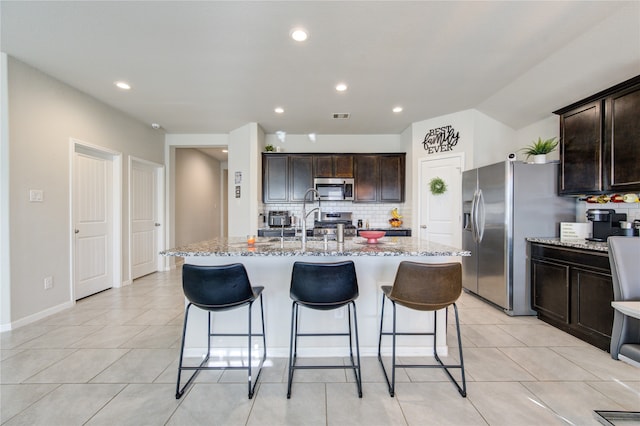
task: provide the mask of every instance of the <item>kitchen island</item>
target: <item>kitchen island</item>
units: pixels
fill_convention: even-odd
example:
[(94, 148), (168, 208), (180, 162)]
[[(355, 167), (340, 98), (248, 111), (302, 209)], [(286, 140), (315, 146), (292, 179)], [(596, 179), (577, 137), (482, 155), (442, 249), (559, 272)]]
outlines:
[[(161, 255), (183, 257), (185, 263), (199, 265), (221, 265), (240, 262), (245, 265), (253, 286), (264, 286), (265, 317), (267, 337), (267, 349), (269, 356), (284, 357), (288, 355), (291, 307), (289, 288), (293, 263), (297, 261), (318, 262), (354, 261), (359, 285), (359, 297), (356, 302), (358, 314), (361, 352), (363, 356), (374, 356), (377, 351), (381, 296), (380, 285), (393, 285), (398, 264), (405, 260), (429, 263), (459, 262), (461, 256), (471, 256), (470, 252), (413, 237), (384, 237), (376, 244), (367, 244), (366, 239), (358, 237), (346, 238), (343, 244), (332, 241), (325, 242), (321, 239), (310, 239), (304, 244), (297, 238), (269, 238), (256, 238), (255, 244), (249, 246), (243, 238), (218, 238), (164, 251)], [(336, 311), (324, 312), (305, 310), (301, 317), (301, 330), (308, 332), (323, 330), (323, 332), (342, 331), (346, 329), (345, 308)], [(344, 338), (307, 339), (299, 349), (300, 356), (341, 356), (346, 354)], [(190, 315), (186, 346), (186, 352), (201, 353), (206, 346), (206, 312), (195, 309)], [(433, 328), (432, 316), (399, 308), (398, 317), (402, 324), (409, 324), (410, 331), (429, 330)], [(219, 321), (213, 319), (218, 331), (231, 332), (246, 323), (246, 313), (239, 310), (218, 314)], [(433, 347), (433, 342), (426, 338), (418, 339), (409, 337), (398, 341), (398, 353), (403, 354), (425, 353)], [(438, 340), (436, 344), (438, 352), (445, 355), (449, 352), (446, 343), (446, 319), (443, 311), (438, 313)], [(244, 341), (238, 342), (236, 347), (230, 347), (228, 341), (214, 341), (212, 346), (223, 347), (222, 351), (232, 351), (242, 346)]]

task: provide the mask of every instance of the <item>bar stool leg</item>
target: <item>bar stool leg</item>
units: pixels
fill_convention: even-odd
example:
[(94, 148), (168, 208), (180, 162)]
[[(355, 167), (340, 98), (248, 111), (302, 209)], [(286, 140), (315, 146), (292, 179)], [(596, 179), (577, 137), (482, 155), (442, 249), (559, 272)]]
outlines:
[[(362, 398), (362, 393), (361, 370), (360, 358), (359, 343), (358, 331), (357, 318), (357, 314), (355, 302), (350, 302), (353, 306), (353, 315), (355, 331), (356, 350), (357, 364), (357, 368), (354, 368), (355, 379), (356, 379), (358, 390), (358, 394), (359, 398)], [(351, 345), (351, 322), (349, 319), (349, 333), (350, 347)], [(351, 352), (351, 360), (353, 366), (354, 364), (353, 355)], [(349, 315), (351, 315), (351, 310), (349, 307)]]
[(296, 302), (292, 302), (291, 327), (290, 341), (289, 362), (288, 380), (287, 395), (287, 399), (290, 399), (291, 395), (292, 380), (294, 372), (294, 368), (297, 355), (297, 344), (298, 322), (298, 306)]
[[(190, 302), (185, 309), (185, 318), (183, 327), (181, 348), (179, 362), (178, 374), (176, 386), (176, 392), (175, 396), (177, 400), (182, 397), (186, 388), (187, 388), (196, 377), (200, 371), (200, 368), (204, 366), (208, 362), (210, 355), (210, 348), (211, 320), (209, 312), (208, 337), (208, 347), (207, 352), (203, 360), (198, 367), (193, 368), (187, 367), (183, 367), (184, 349), (187, 325), (189, 312), (192, 305)], [(183, 369), (188, 369), (195, 370), (193, 374), (189, 378), (182, 388), (180, 388), (181, 373)]]
[(248, 335), (247, 333), (248, 339), (248, 369), (247, 373), (248, 385), (248, 398), (251, 399), (253, 395), (252, 382), (252, 353), (251, 349), (252, 343), (252, 303), (249, 303), (248, 308)]
[(457, 338), (458, 342), (459, 354), (461, 370), (462, 389), (458, 386), (457, 386), (461, 396), (466, 397), (467, 393), (466, 392), (466, 384), (464, 364), (461, 337), (460, 328), (457, 304), (453, 303), (454, 310), (456, 321)]
[(249, 313), (248, 349), (248, 379), (249, 393), (248, 398), (251, 399), (255, 393), (255, 389), (259, 380), (264, 362), (266, 359), (266, 335), (262, 294), (260, 294), (260, 301), (261, 323), (263, 342), (263, 355), (258, 367), (258, 371), (254, 379), (252, 380), (253, 373), (252, 368), (252, 336), (253, 338), (252, 329), (252, 315), (253, 301), (248, 305)]
[[(383, 293), (382, 302), (380, 326), (380, 332), (378, 346), (378, 358), (384, 374), (387, 383), (390, 396), (393, 397), (395, 393), (395, 381), (396, 359), (396, 306), (395, 302), (391, 300), (393, 310), (392, 315), (392, 332), (383, 333), (384, 311), (386, 297)], [(391, 380), (389, 380), (389, 376), (383, 362), (381, 354), (381, 344), (383, 335), (392, 335), (392, 348), (391, 371)]]
[(393, 319), (392, 342), (392, 378), (390, 390), (390, 396), (393, 397), (395, 393), (395, 384), (396, 362), (396, 331), (397, 333), (396, 322), (397, 317), (396, 314), (396, 304), (392, 300), (393, 314)]

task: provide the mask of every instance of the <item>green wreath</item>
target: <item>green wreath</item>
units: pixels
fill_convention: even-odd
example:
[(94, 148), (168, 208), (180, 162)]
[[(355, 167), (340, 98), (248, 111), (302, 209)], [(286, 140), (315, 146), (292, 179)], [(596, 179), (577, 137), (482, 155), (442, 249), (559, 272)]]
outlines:
[(430, 190), (432, 194), (437, 195), (445, 193), (447, 189), (447, 185), (445, 183), (441, 178), (437, 177), (434, 178), (429, 181), (430, 189)]

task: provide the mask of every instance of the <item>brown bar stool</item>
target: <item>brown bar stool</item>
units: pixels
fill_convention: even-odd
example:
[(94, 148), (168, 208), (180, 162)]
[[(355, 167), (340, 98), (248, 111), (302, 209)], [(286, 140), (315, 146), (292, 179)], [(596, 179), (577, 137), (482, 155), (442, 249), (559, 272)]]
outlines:
[[(383, 292), (378, 353), (378, 358), (388, 385), (390, 396), (394, 397), (395, 389), (395, 367), (406, 368), (442, 368), (457, 388), (462, 397), (466, 397), (466, 386), (458, 312), (455, 302), (460, 296), (462, 289), (461, 263), (426, 264), (404, 261), (399, 265), (393, 286), (380, 286)], [(436, 350), (437, 316), (437, 310), (444, 309), (452, 304), (454, 308), (458, 341), (460, 364), (444, 364), (439, 357)], [(420, 364), (414, 365), (396, 364), (396, 336), (433, 336), (433, 354), (438, 364), (430, 365)], [(434, 332), (396, 332), (396, 304), (415, 310), (424, 311), (432, 311), (434, 316)], [(383, 335), (392, 335), (392, 354), (391, 379), (390, 381), (382, 359), (381, 350)], [(391, 332), (383, 332), (383, 326), (385, 299), (389, 299), (393, 307), (393, 327)], [(449, 372), (450, 368), (461, 368), (462, 380), (462, 388)]]
[[(353, 369), (359, 397), (362, 398), (362, 391), (360, 367), (360, 358), (355, 300), (358, 296), (358, 286), (354, 263), (349, 261), (330, 263), (318, 263), (294, 262), (290, 290), (290, 296), (292, 300), (292, 313), (287, 398), (291, 398), (291, 389), (295, 369)], [(297, 356), (298, 337), (307, 336), (348, 336), (351, 365), (296, 366)], [(317, 310), (333, 310), (344, 306), (348, 306), (348, 333), (299, 333), (299, 306)], [(354, 359), (353, 348), (353, 334), (355, 334), (355, 342), (357, 363)], [(352, 331), (352, 316), (353, 318), (354, 326)]]
[[(184, 264), (182, 274), (184, 295), (189, 301), (186, 308), (183, 329), (176, 392), (176, 399), (180, 398), (186, 389), (201, 370), (229, 370), (236, 369), (247, 370), (248, 378), (248, 398), (252, 399), (266, 356), (266, 341), (262, 292), (264, 287), (252, 287), (244, 265), (238, 263), (229, 265), (215, 266), (201, 266)], [(183, 365), (184, 346), (189, 312), (192, 305), (207, 311), (208, 316), (208, 327), (207, 352), (199, 366), (189, 367)], [(248, 358), (246, 366), (208, 366), (211, 349), (211, 340), (212, 336), (244, 336), (248, 337), (247, 354)], [(212, 333), (212, 312), (219, 312), (239, 308), (244, 306), (248, 307), (248, 333)], [(258, 372), (252, 383), (252, 337), (262, 337), (263, 349), (263, 355), (258, 367)], [(252, 333), (252, 309), (253, 303), (260, 298), (260, 309), (262, 328), (262, 333)], [(183, 370), (195, 370), (182, 388), (180, 388), (181, 374)]]

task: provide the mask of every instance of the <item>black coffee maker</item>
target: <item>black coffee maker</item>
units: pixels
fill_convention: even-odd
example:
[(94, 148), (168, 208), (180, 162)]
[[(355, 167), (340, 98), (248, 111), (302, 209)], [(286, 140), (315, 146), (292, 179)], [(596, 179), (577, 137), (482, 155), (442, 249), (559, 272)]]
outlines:
[(592, 237), (586, 239), (589, 241), (605, 242), (609, 236), (624, 235), (620, 225), (620, 221), (626, 221), (627, 217), (626, 213), (617, 213), (612, 209), (590, 209), (586, 211), (587, 219), (592, 222), (593, 227), (592, 232)]

